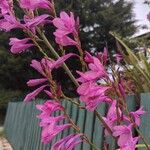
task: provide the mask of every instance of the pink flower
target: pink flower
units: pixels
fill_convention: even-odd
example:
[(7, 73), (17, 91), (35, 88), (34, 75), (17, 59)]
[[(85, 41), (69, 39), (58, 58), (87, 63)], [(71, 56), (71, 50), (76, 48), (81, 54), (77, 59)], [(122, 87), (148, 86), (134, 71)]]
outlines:
[(44, 85), (40, 87), (35, 90), (27, 95), (26, 96), (24, 100), (26, 102), (28, 102), (32, 100), (32, 99), (36, 99), (35, 98), (47, 85)]
[(66, 35), (67, 34), (76, 32), (75, 23), (75, 21), (74, 16), (72, 12), (70, 12), (70, 16), (65, 12), (64, 11), (60, 13), (60, 18), (55, 18), (53, 21), (54, 26), (58, 28), (58, 30), (64, 31)]
[(45, 114), (44, 118), (42, 115), (42, 117), (40, 116), (37, 118), (41, 118), (41, 121), (39, 125), (40, 127), (44, 127), (49, 125), (54, 122), (56, 122), (56, 123), (65, 119), (66, 117), (63, 115), (55, 117), (46, 116)]
[(33, 46), (35, 45), (27, 42), (31, 41), (30, 40), (30, 38), (20, 39), (14, 38), (10, 38), (10, 42), (9, 45), (11, 45), (11, 50), (10, 51), (14, 54), (20, 53)]
[(76, 45), (77, 43), (67, 35), (72, 34), (73, 36), (77, 34), (76, 25), (76, 24), (73, 13), (71, 12), (70, 11), (70, 16), (65, 12), (61, 12), (60, 14), (60, 18), (56, 18), (52, 21), (54, 25), (57, 29), (56, 32), (54, 32), (56, 42), (61, 45), (63, 46), (72, 45)]
[(93, 63), (94, 62), (93, 57), (90, 53), (86, 51), (85, 54), (86, 54), (84, 60), (88, 63)]
[(41, 133), (42, 142), (46, 144), (47, 143), (51, 141), (56, 135), (65, 129), (71, 127), (71, 124), (59, 125), (57, 125), (59, 122), (67, 118), (63, 115), (55, 117), (52, 116), (54, 112), (59, 111), (57, 110), (62, 110), (64, 109), (59, 102), (52, 101), (48, 100), (50, 101), (46, 101), (44, 104), (40, 105), (36, 105), (37, 109), (38, 109), (43, 112), (37, 117), (41, 119), (40, 125), (42, 128), (42, 135)]
[[(104, 67), (99, 60), (99, 59), (93, 56), (93, 58), (92, 60), (92, 57), (90, 57), (90, 62), (89, 65), (88, 64), (90, 70), (84, 73), (77, 71), (77, 73), (82, 77), (78, 78), (78, 81), (84, 83), (82, 82), (94, 81), (103, 77), (107, 77), (107, 73)], [(88, 56), (89, 57), (88, 55), (87, 57), (86, 55), (86, 61)], [(93, 60), (93, 62), (91, 61)]]
[(50, 91), (46, 90), (43, 91), (51, 98), (52, 97), (52, 93)]
[(34, 10), (38, 8), (49, 9), (51, 9), (52, 5), (48, 0), (20, 0), (20, 4), (21, 8)]
[[(29, 86), (35, 86), (43, 83), (47, 81), (48, 79), (48, 77), (47, 72), (51, 73), (52, 70), (55, 69), (59, 68), (64, 62), (65, 61), (72, 56), (78, 56), (72, 53), (65, 55), (61, 57), (57, 60), (56, 61), (47, 59), (45, 58), (43, 58), (40, 62), (35, 60), (32, 60), (31, 66), (36, 70), (43, 76), (45, 77), (41, 79), (33, 79), (28, 81), (27, 84)], [(44, 89), (46, 85), (45, 85), (43, 86), (42, 86), (26, 96), (25, 99), (25, 101), (29, 101), (35, 98), (35, 96), (36, 96)], [(60, 97), (61, 97), (62, 93), (61, 92), (61, 87), (59, 86), (57, 86), (57, 96)], [(44, 91), (46, 94), (52, 98), (53, 98), (53, 93), (50, 92), (46, 90), (47, 91)]]
[(42, 25), (46, 23), (48, 21), (46, 19), (50, 16), (46, 14), (42, 14), (44, 15), (41, 15), (31, 19), (32, 18), (28, 18), (26, 15), (24, 18), (25, 23), (25, 27), (26, 27), (32, 31), (34, 33), (35, 33), (35, 29), (37, 26), (42, 24)]
[(132, 133), (131, 128), (132, 130), (132, 124), (128, 126), (124, 125), (115, 126), (113, 129), (114, 130), (113, 133), (114, 138), (115, 137), (119, 137), (118, 140), (118, 146), (123, 147), (127, 145), (132, 139)]
[(77, 56), (76, 54), (70, 53), (68, 54), (67, 54), (61, 57), (60, 56), (58, 60), (56, 60), (56, 61), (44, 58), (39, 62), (40, 61), (32, 60), (32, 61), (31, 65), (29, 66), (31, 66), (40, 73), (45, 76), (45, 72), (47, 71), (51, 71), (50, 72), (54, 69), (56, 69), (60, 67), (66, 60), (73, 56)]
[(105, 46), (103, 53), (102, 52), (98, 53), (98, 56), (96, 56), (100, 59), (101, 63), (105, 65), (107, 63), (108, 57), (108, 50)]
[(47, 100), (44, 104), (38, 105), (36, 105), (36, 108), (41, 111), (43, 112), (37, 117), (40, 118), (41, 118), (41, 119), (45, 117), (46, 116), (51, 116), (55, 111), (60, 110), (64, 110), (64, 107), (58, 102), (50, 100)]
[[(103, 117), (104, 120), (111, 129), (112, 129), (115, 124), (115, 123), (117, 119), (116, 105), (117, 104), (116, 100), (113, 100), (113, 101), (109, 109), (106, 117)], [(106, 136), (109, 135), (109, 134), (105, 128), (105, 134)], [(120, 113), (122, 112), (120, 110), (119, 113), (121, 115)]]
[(121, 150), (135, 150), (136, 146), (137, 141), (138, 143), (139, 137), (134, 137), (136, 138), (131, 138), (131, 140), (128, 140), (128, 143), (122, 147), (121, 146)]
[(41, 74), (44, 76), (44, 69), (42, 65), (40, 64), (42, 63), (36, 60), (32, 60), (31, 64), (29, 65), (32, 67), (36, 70)]
[(78, 87), (77, 92), (78, 92), (80, 96), (80, 99), (83, 103), (84, 101), (86, 105), (86, 109), (88, 109), (90, 111), (94, 111), (99, 104), (103, 102), (105, 102), (109, 99), (108, 98), (105, 94), (105, 93), (109, 88), (110, 90), (110, 87), (104, 86), (100, 86), (93, 82), (87, 82), (82, 84)]
[(76, 145), (80, 144), (82, 142), (81, 138), (82, 134), (72, 134), (60, 140), (53, 145), (52, 150), (73, 150), (74, 149)]
[(71, 127), (71, 124), (60, 125), (56, 125), (55, 121), (54, 123), (53, 121), (50, 125), (43, 127), (42, 132), (42, 136), (41, 134), (42, 138), (42, 142), (46, 144), (50, 142), (54, 137), (65, 129)]
[(7, 32), (13, 29), (18, 28), (24, 28), (23, 24), (22, 26), (21, 23), (17, 20), (16, 19), (14, 16), (10, 15), (6, 15), (5, 14), (4, 19), (0, 19), (0, 28), (1, 30), (5, 30)]
[(57, 32), (54, 32), (56, 44), (57, 43), (60, 45), (64, 46), (73, 45), (77, 45), (77, 42), (76, 42), (69, 37), (64, 34), (64, 32), (57, 30), (55, 31)]
[(40, 79), (32, 79), (27, 82), (27, 85), (30, 86), (35, 86), (45, 82), (46, 81), (48, 80), (46, 78), (42, 78)]
[(133, 112), (130, 112), (130, 114), (134, 117), (135, 123), (139, 126), (141, 123), (140, 116), (146, 113), (143, 109), (143, 107), (140, 107), (137, 111)]
[(2, 14), (3, 15), (4, 15), (10, 12), (10, 7), (8, 1), (9, 0), (1, 0), (0, 3), (1, 3), (0, 6), (0, 10)]

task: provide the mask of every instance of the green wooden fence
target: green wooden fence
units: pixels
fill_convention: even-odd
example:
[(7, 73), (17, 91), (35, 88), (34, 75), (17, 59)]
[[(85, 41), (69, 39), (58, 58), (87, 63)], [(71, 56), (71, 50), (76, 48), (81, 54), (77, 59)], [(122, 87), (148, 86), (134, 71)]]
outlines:
[[(41, 129), (38, 125), (39, 121), (36, 117), (40, 112), (34, 106), (38, 103), (43, 103), (43, 101), (41, 100), (36, 100), (34, 101), (26, 104), (22, 102), (10, 102), (8, 106), (7, 113), (4, 126), (5, 130), (6, 137), (11, 144), (13, 146), (14, 150), (50, 150), (51, 144), (52, 144), (62, 137), (68, 135), (68, 134), (73, 132), (71, 129), (67, 130), (65, 130), (55, 138), (52, 142), (52, 143), (45, 145), (41, 143), (40, 139), (40, 135)], [(104, 133), (103, 128), (99, 121), (93, 114), (93, 113), (82, 110), (79, 111), (77, 107), (75, 105), (73, 108), (72, 104), (66, 101), (63, 101), (63, 104), (72, 118), (78, 126), (80, 126), (82, 132), (86, 133), (93, 143), (95, 143), (99, 148), (103, 149), (103, 145), (105, 140), (110, 144), (109, 149), (111, 150), (115, 150), (115, 143), (113, 139), (111, 138), (104, 138)], [(146, 115), (142, 117), (142, 125), (140, 128), (141, 131), (145, 137), (149, 142), (150, 144), (150, 94), (141, 94), (141, 105), (144, 106), (145, 110), (148, 111)], [(128, 105), (130, 110), (135, 110), (136, 107), (135, 98), (134, 96), (129, 96), (127, 99)], [(80, 145), (74, 150), (91, 150), (91, 148), (88, 144), (84, 143)], [(106, 105), (104, 104), (100, 106), (98, 111), (103, 115), (104, 115), (107, 109)], [(58, 113), (54, 115), (56, 115), (60, 114), (60, 112), (56, 112)], [(144, 150), (144, 148), (142, 149), (138, 149), (140, 150)]]

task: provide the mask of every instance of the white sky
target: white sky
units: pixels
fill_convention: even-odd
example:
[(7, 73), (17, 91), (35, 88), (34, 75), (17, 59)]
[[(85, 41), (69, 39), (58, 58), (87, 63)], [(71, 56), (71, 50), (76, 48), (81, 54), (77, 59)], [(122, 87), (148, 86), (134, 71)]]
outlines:
[(134, 2), (134, 11), (136, 19), (137, 21), (138, 19), (137, 24), (138, 25), (147, 25), (149, 29), (144, 29), (146, 30), (141, 29), (138, 31), (136, 35), (138, 35), (148, 32), (150, 32), (150, 23), (147, 19), (147, 15), (150, 11), (150, 6), (143, 4), (143, 1), (145, 0), (129, 0)]

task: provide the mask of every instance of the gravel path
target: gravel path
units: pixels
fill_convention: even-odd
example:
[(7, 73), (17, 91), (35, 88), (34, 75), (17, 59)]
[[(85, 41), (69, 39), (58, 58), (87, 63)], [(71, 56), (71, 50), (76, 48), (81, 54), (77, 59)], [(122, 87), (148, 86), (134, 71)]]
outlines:
[(5, 138), (1, 137), (0, 138), (0, 150), (13, 150), (11, 146)]

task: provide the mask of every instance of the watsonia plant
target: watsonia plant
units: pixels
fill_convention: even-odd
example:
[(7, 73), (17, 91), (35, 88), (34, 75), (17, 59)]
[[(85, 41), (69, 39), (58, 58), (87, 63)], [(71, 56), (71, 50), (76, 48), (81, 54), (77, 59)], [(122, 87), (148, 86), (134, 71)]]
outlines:
[[(95, 114), (101, 123), (105, 130), (105, 136), (112, 136), (117, 142), (118, 147), (122, 150), (133, 150), (137, 147), (144, 147), (150, 149), (146, 139), (143, 136), (138, 128), (141, 123), (140, 117), (145, 113), (144, 108), (140, 107), (135, 111), (129, 112), (126, 100), (128, 84), (124, 79), (120, 71), (112, 66), (108, 68), (108, 50), (105, 48), (103, 53), (99, 53), (93, 56), (89, 52), (84, 53), (79, 36), (79, 28), (80, 30), (79, 18), (74, 16), (73, 12), (66, 12), (62, 11), (57, 17), (54, 1), (52, 0), (16, 0), (15, 5), (19, 6), (21, 10), (24, 14), (23, 18), (18, 18), (15, 13), (13, 0), (1, 0), (0, 7), (1, 18), (0, 19), (0, 29), (7, 32), (16, 29), (20, 30), (24, 32), (24, 38), (20, 39), (16, 37), (11, 37), (10, 39), (11, 53), (16, 54), (23, 53), (30, 50), (34, 47), (37, 51), (44, 55), (40, 60), (32, 60), (30, 66), (37, 71), (37, 72), (41, 77), (37, 79), (32, 79), (27, 82), (28, 87), (35, 87), (37, 88), (27, 95), (24, 100), (26, 103), (33, 100), (42, 92), (46, 94), (48, 100), (42, 104), (36, 105), (37, 109), (42, 112), (37, 116), (40, 120), (40, 127), (42, 128), (41, 137), (42, 142), (46, 144), (52, 141), (54, 137), (63, 131), (69, 128), (73, 129), (75, 133), (63, 137), (54, 143), (51, 149), (54, 150), (70, 150), (74, 149), (76, 145), (81, 144), (81, 142), (85, 142), (91, 145), (92, 149), (97, 150), (101, 150), (83, 133), (81, 133), (80, 129), (71, 118), (66, 110), (62, 105), (62, 101), (67, 101), (72, 102), (72, 104), (80, 110), (85, 109)], [(53, 77), (53, 72), (58, 70), (59, 66), (63, 68), (77, 88), (73, 89), (79, 94), (79, 101), (65, 95), (61, 87), (61, 84), (56, 82)], [(75, 76), (65, 63), (65, 61), (73, 57), (80, 60), (81, 64), (81, 69), (77, 71), (78, 79), (75, 78)], [(149, 76), (146, 71), (140, 68), (136, 63), (138, 61), (134, 54), (127, 48), (127, 51), (131, 57), (127, 58), (132, 62), (135, 67), (143, 76), (146, 81), (149, 81)], [(102, 102), (108, 106), (108, 110), (106, 116), (102, 116), (96, 109), (101, 106)], [(55, 28), (55, 32), (47, 38), (45, 28), (51, 27)], [(69, 50), (64, 49), (69, 46), (76, 48), (76, 53), (70, 53)], [(61, 111), (63, 115), (53, 116), (56, 111)], [(143, 142), (142, 146), (137, 144), (140, 138)], [(52, 44), (49, 39), (51, 37), (56, 37)], [(52, 58), (48, 55), (47, 48), (51, 52)], [(134, 136), (133, 131), (137, 131), (138, 135)], [(120, 60), (120, 56), (116, 58), (119, 63)], [(122, 41), (118, 38), (122, 44)]]

